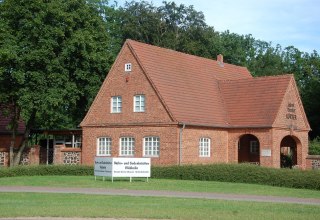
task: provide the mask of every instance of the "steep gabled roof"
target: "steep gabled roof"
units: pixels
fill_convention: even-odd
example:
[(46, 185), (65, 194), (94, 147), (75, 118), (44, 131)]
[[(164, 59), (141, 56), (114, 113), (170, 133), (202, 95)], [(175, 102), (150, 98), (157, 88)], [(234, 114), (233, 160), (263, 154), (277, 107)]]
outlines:
[(261, 77), (242, 80), (224, 81), (220, 81), (219, 84), (225, 105), (226, 110), (228, 113), (228, 121), (231, 127), (262, 127), (260, 126), (271, 127), (276, 117), (290, 82), (293, 76), (291, 75), (281, 75), (283, 76)]
[(168, 107), (171, 113), (178, 122), (198, 124), (214, 126), (227, 126), (227, 119), (218, 84), (218, 80), (225, 79), (235, 80), (240, 79), (248, 79), (252, 78), (249, 72), (246, 68), (219, 62), (214, 60), (199, 57), (182, 53), (168, 49), (153, 46), (130, 40), (125, 41), (134, 53), (140, 64), (162, 98)]

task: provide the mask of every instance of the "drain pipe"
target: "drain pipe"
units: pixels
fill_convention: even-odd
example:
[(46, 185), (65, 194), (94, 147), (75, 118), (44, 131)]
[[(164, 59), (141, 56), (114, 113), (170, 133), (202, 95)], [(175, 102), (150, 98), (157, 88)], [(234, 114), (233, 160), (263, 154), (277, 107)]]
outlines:
[(181, 129), (180, 127), (179, 136), (179, 165), (181, 165), (182, 161), (182, 145), (183, 145), (182, 141), (182, 137), (183, 131), (185, 127), (185, 123), (183, 123)]

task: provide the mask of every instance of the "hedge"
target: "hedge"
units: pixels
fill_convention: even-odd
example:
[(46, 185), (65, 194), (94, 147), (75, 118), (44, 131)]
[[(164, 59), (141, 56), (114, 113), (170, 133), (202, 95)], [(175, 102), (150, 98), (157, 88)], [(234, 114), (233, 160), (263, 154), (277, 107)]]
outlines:
[[(305, 171), (294, 169), (281, 169), (269, 168), (247, 164), (214, 164), (210, 165), (192, 165), (160, 167), (153, 166), (151, 172), (152, 178), (167, 179), (190, 180), (213, 181), (228, 182), (257, 184), (274, 186), (320, 190), (320, 170), (309, 170)], [(19, 166), (11, 168), (0, 168), (0, 177), (27, 176), (63, 175), (92, 176), (94, 175), (93, 166), (73, 165), (41, 165), (39, 166)]]
[(153, 167), (152, 172), (152, 177), (156, 178), (171, 179), (191, 180), (214, 181), (226, 182), (245, 183), (267, 185), (283, 187), (298, 188), (320, 190), (320, 170), (308, 170), (304, 171), (296, 169), (280, 169), (270, 168), (247, 164), (214, 164), (212, 165), (189, 165), (181, 166), (159, 167)]
[(74, 165), (40, 165), (36, 166), (18, 166), (10, 168), (1, 168), (0, 171), (0, 177), (5, 177), (24, 176), (39, 176), (60, 175), (64, 175), (83, 176), (94, 175), (93, 168), (92, 166)]

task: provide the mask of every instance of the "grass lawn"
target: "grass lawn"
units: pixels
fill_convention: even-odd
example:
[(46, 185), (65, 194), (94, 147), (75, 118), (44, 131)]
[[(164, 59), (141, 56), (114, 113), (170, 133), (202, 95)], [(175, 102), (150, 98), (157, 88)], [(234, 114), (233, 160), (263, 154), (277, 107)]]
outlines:
[(5, 185), (26, 186), (43, 186), (66, 187), (106, 188), (148, 190), (163, 190), (180, 191), (203, 192), (230, 193), (239, 194), (262, 195), (266, 195), (290, 197), (309, 198), (320, 198), (320, 191), (302, 189), (286, 188), (252, 184), (232, 183), (208, 181), (175, 180), (157, 179), (149, 179), (149, 182), (145, 182), (145, 179), (135, 179), (130, 183), (128, 179), (117, 179), (112, 183), (110, 179), (106, 181), (102, 181), (102, 178), (98, 178), (96, 182), (93, 176), (22, 176), (20, 177), (12, 177), (0, 178), (0, 185), (5, 186)]
[[(170, 219), (305, 219), (317, 219), (320, 214), (320, 206), (310, 205), (254, 202), (178, 198), (152, 197), (109, 196), (101, 195), (63, 194), (33, 193), (0, 193), (0, 217), (17, 217), (21, 216), (25, 217), (42, 216), (65, 217), (96, 217)], [(31, 186), (78, 187), (83, 187), (129, 189), (159, 190), (230, 193), (258, 195), (269, 195), (308, 198), (320, 198), (320, 191), (275, 187), (251, 184), (227, 183), (207, 181), (173, 180), (157, 179), (149, 179), (149, 182), (145, 182), (145, 179), (135, 179), (130, 183), (128, 179), (116, 179), (113, 183), (109, 180), (103, 182), (101, 177), (95, 181), (93, 176), (23, 176), (17, 177), (0, 178), (0, 185)]]
[(39, 216), (66, 217), (104, 217), (129, 218), (186, 219), (278, 219), (317, 219), (320, 215), (320, 206), (291, 204), (250, 202), (227, 201), (217, 200), (193, 199), (172, 198), (150, 197), (113, 196), (93, 195), (67, 194), (24, 193), (0, 193), (0, 217), (13, 217), (22, 216), (26, 217)]

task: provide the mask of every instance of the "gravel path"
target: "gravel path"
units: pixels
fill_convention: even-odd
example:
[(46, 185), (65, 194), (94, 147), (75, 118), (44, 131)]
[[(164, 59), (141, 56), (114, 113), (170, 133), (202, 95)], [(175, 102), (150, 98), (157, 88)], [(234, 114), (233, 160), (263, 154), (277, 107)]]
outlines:
[(0, 192), (28, 192), (51, 193), (71, 193), (82, 194), (105, 195), (112, 195), (135, 196), (142, 196), (165, 197), (187, 198), (210, 199), (228, 200), (239, 201), (269, 202), (280, 203), (288, 203), (301, 204), (316, 205), (320, 205), (320, 199), (306, 198), (296, 198), (288, 197), (268, 196), (248, 195), (230, 194), (214, 193), (200, 192), (189, 192), (167, 191), (143, 190), (112, 189), (94, 188), (70, 188), (48, 187), (19, 186), (0, 186)]

